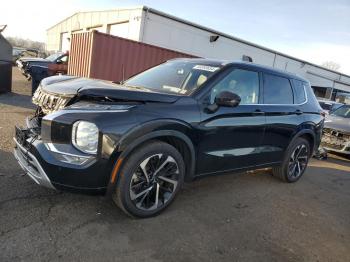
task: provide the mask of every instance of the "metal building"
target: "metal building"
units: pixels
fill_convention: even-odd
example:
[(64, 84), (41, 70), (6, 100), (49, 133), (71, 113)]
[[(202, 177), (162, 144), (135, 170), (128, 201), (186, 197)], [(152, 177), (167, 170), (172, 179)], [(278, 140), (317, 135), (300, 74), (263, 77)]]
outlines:
[(12, 76), (12, 47), (10, 43), (5, 39), (1, 33), (6, 27), (7, 26), (0, 26), (0, 93), (10, 92), (11, 90)]
[(350, 76), (324, 68), (315, 64), (263, 47), (229, 35), (173, 16), (145, 6), (131, 8), (123, 8), (114, 10), (90, 12), (83, 12), (77, 13), (57, 24), (47, 30), (47, 49), (50, 51), (64, 51), (69, 49), (71, 34), (77, 32), (96, 30), (101, 32), (126, 38), (141, 42), (166, 48), (200, 57), (213, 58), (229, 60), (241, 60), (243, 55), (250, 56), (255, 63), (270, 66), (290, 72), (298, 74), (309, 80), (317, 97), (329, 98), (334, 100), (339, 93), (350, 93)]

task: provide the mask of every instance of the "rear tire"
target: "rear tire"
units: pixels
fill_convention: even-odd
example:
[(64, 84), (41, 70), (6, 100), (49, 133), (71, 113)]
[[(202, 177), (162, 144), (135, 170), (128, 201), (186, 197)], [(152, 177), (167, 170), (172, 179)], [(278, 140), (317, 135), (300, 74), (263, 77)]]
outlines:
[(184, 161), (180, 153), (172, 146), (166, 143), (159, 141), (151, 141), (133, 151), (124, 164), (119, 175), (119, 179), (112, 197), (114, 201), (125, 213), (134, 217), (144, 218), (153, 216), (158, 214), (171, 204), (183, 184), (185, 172), (185, 166)]
[(299, 137), (292, 142), (288, 147), (285, 154), (284, 158), (280, 166), (272, 168), (272, 175), (284, 181), (290, 183), (298, 181), (305, 171), (310, 157), (310, 144), (306, 139)]

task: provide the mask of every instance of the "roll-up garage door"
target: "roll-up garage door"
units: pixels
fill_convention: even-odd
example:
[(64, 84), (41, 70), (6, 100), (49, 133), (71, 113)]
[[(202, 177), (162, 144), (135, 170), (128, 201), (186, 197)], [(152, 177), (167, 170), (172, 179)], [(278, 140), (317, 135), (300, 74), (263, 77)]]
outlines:
[(126, 38), (128, 38), (129, 34), (129, 22), (123, 22), (125, 23), (121, 23), (109, 25), (109, 34), (112, 35), (121, 37)]
[(64, 52), (69, 51), (70, 49), (70, 40), (71, 36), (67, 31), (66, 33), (62, 33), (61, 36), (61, 51)]

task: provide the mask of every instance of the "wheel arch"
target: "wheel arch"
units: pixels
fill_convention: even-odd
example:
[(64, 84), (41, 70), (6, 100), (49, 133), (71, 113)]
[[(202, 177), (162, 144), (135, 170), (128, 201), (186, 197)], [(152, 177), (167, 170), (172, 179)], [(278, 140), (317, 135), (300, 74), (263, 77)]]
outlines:
[[(185, 178), (186, 182), (194, 179), (195, 169), (196, 153), (194, 145), (188, 134), (190, 134), (192, 128), (188, 125), (176, 120), (158, 120), (153, 122), (149, 122), (143, 125), (138, 126), (131, 130), (120, 139), (114, 152), (110, 160), (114, 162), (112, 172), (110, 178), (107, 192), (110, 192), (111, 188), (117, 181), (117, 179), (112, 179), (113, 175), (117, 177), (125, 159), (135, 150), (146, 143), (153, 140), (159, 140), (174, 146), (180, 153), (183, 157), (186, 169)], [(119, 151), (119, 155), (115, 153)], [(117, 159), (114, 158), (118, 155)]]
[(309, 129), (303, 129), (296, 133), (290, 143), (291, 145), (297, 138), (301, 138), (300, 137), (305, 139), (309, 142), (310, 148), (310, 155), (312, 155), (315, 149), (316, 137), (315, 133), (311, 130)]

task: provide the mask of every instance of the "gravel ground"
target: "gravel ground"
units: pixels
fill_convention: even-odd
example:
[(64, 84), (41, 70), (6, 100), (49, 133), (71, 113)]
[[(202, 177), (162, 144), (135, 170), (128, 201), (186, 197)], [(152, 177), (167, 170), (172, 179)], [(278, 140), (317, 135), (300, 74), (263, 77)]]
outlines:
[(89, 196), (52, 191), (38, 186), (23, 174), (12, 155), (13, 142), (12, 140), (14, 124), (24, 124), (25, 116), (34, 111), (30, 101), (30, 84), (14, 69), (13, 93), (0, 96), (0, 261), (204, 261), (350, 261), (350, 161), (341, 157), (331, 158), (327, 161), (312, 160), (303, 178), (296, 184), (285, 184), (273, 178), (268, 170), (205, 178), (186, 185), (172, 205), (158, 217), (141, 220), (131, 219), (123, 214), (110, 200), (102, 196)]

